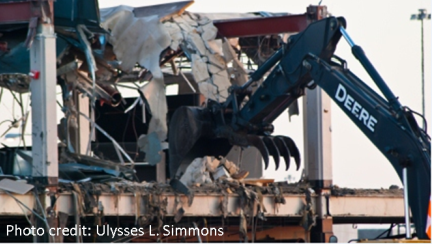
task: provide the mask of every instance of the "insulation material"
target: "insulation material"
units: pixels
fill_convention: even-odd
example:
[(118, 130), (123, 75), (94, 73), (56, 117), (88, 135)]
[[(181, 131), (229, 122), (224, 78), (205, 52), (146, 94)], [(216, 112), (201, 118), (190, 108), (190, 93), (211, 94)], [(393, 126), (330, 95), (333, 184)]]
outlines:
[(188, 167), (187, 169), (180, 179), (180, 180), (184, 185), (188, 186), (195, 185), (199, 185), (212, 182), (209, 172), (207, 170), (206, 164), (207, 158), (196, 158)]
[(146, 153), (145, 160), (151, 165), (155, 165), (161, 161), (162, 160), (162, 156), (160, 152), (162, 150), (162, 146), (160, 142), (156, 133), (154, 132), (151, 133), (147, 135), (141, 135), (138, 140), (138, 145), (141, 150)]
[(148, 134), (155, 132), (159, 138), (160, 142), (165, 141), (167, 137), (167, 129), (168, 131), (166, 120), (166, 116), (168, 111), (167, 106), (165, 92), (165, 88), (163, 78), (159, 78), (153, 77), (153, 80), (142, 87), (141, 90), (143, 93), (149, 104), (150, 108), (152, 112), (152, 117), (149, 123)]
[(217, 159), (216, 158), (207, 156), (207, 157), (203, 158), (205, 159), (206, 168), (208, 172), (209, 171), (211, 173), (215, 171), (220, 164), (220, 161)]
[(156, 133), (159, 139), (158, 143), (165, 140), (167, 135), (167, 127), (166, 122), (167, 106), (165, 96), (165, 90), (162, 71), (159, 64), (161, 52), (172, 44), (171, 34), (159, 20), (159, 16), (155, 15), (142, 18), (136, 18), (133, 13), (133, 7), (121, 6), (113, 8), (102, 9), (101, 12), (102, 27), (112, 32), (109, 41), (113, 46), (113, 50), (118, 60), (120, 60), (122, 70), (130, 72), (137, 62), (152, 73), (153, 80), (145, 85), (141, 89), (149, 104), (152, 114), (152, 118), (150, 121), (148, 133)]
[(134, 67), (137, 62), (142, 66), (150, 70), (154, 77), (163, 77), (159, 64), (159, 59), (161, 52), (169, 46), (171, 42), (171, 35), (160, 21), (157, 15), (141, 18), (136, 18), (133, 13), (133, 8), (124, 6), (119, 6), (113, 11), (101, 10), (102, 27), (111, 31), (111, 35), (109, 41), (113, 46), (117, 59), (121, 60), (121, 66), (123, 71), (129, 71)]

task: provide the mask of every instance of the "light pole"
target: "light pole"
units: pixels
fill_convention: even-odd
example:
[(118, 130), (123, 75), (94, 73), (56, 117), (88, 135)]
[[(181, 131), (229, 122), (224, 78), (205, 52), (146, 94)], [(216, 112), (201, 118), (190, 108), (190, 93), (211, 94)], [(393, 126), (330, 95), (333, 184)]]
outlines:
[[(424, 118), (425, 116), (425, 101), (424, 94), (425, 89), (424, 78), (424, 29), (423, 25), (424, 19), (431, 19), (431, 14), (427, 14), (427, 10), (425, 9), (419, 9), (419, 13), (411, 15), (411, 20), (420, 20), (421, 24), (421, 64), (422, 84), (422, 114)], [(425, 129), (425, 122), (423, 119), (423, 124), (422, 128)]]

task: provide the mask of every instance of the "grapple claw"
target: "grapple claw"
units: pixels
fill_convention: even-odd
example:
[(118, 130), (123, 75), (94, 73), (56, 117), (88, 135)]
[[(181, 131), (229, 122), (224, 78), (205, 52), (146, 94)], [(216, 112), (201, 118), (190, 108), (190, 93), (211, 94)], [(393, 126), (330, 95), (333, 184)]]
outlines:
[(287, 146), (282, 138), (279, 137), (281, 136), (275, 136), (273, 140), (278, 148), (281, 155), (284, 159), (286, 166), (286, 172), (289, 168), (290, 164), (290, 159), (291, 155), (289, 150)]
[(294, 157), (296, 165), (297, 166), (296, 169), (297, 170), (299, 169), (301, 160), (300, 157), (300, 153), (295, 143), (291, 138), (283, 136), (278, 136), (283, 139), (289, 150), (292, 157)]
[(225, 156), (230, 150), (232, 146), (227, 139), (221, 138), (214, 138), (211, 125), (211, 121), (209, 113), (205, 109), (192, 107), (188, 107), (184, 106), (177, 109), (171, 119), (169, 127), (169, 166), (171, 179), (174, 179), (183, 172), (186, 168), (195, 158), (207, 156)]
[(273, 158), (276, 166), (276, 171), (279, 167), (280, 161), (280, 153), (277, 146), (276, 145), (272, 138), (268, 137), (263, 137), (263, 141), (267, 148), (270, 154)]
[(269, 153), (267, 148), (261, 138), (255, 135), (247, 135), (248, 143), (253, 146), (259, 150), (264, 160), (265, 168), (266, 169), (268, 168), (269, 164)]

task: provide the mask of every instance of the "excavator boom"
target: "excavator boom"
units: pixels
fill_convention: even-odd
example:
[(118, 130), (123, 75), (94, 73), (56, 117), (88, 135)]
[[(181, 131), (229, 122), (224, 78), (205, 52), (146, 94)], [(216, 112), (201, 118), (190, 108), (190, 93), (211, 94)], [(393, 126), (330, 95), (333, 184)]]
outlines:
[[(300, 162), (300, 154), (293, 140), (285, 136), (270, 136), (273, 131), (272, 122), (289, 106), (304, 94), (304, 89), (312, 89), (318, 86), (324, 90), (391, 163), (402, 180), (402, 168), (407, 168), (408, 182), (409, 202), (419, 238), (427, 238), (425, 231), (431, 181), (430, 137), (419, 127), (412, 111), (401, 104), (367, 58), (362, 49), (354, 43), (345, 31), (346, 23), (344, 18), (330, 17), (310, 24), (304, 31), (290, 37), (286, 45), (277, 52), (253, 74), (245, 85), (231, 88), (230, 95), (224, 104), (209, 100), (205, 108), (182, 107), (176, 111), (171, 122), (169, 139), (170, 147), (170, 172), (173, 180), (180, 168), (185, 168), (195, 157), (227, 155), (233, 144), (244, 147), (253, 146), (259, 149), (267, 168), (269, 155), (274, 157), (277, 168), (279, 164), (279, 157), (284, 158), (288, 170), (291, 156), (295, 161), (298, 169)], [(385, 97), (383, 97), (369, 87), (348, 69), (345, 61), (334, 55), (337, 43), (344, 36), (352, 48), (353, 54), (360, 62)], [(250, 86), (272, 68), (274, 68), (253, 94), (250, 91)]]

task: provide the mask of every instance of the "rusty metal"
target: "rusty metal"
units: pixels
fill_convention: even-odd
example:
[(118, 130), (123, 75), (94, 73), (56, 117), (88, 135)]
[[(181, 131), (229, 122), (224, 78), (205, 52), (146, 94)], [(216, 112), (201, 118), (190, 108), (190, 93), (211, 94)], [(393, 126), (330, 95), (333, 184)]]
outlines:
[(0, 41), (0, 51), (5, 52), (7, 52), (11, 49), (8, 48), (8, 43), (4, 41)]
[(308, 15), (309, 21), (313, 21), (320, 20), (327, 17), (328, 15), (327, 6), (323, 5), (318, 5), (320, 6), (315, 5), (311, 5), (307, 7), (307, 11), (306, 14)]
[(108, 99), (101, 98), (100, 100), (102, 104), (107, 104), (111, 106), (115, 107), (119, 105), (122, 99), (122, 97), (119, 91), (111, 86), (112, 85), (108, 85), (98, 82), (96, 82), (98, 86), (102, 89), (109, 95), (111, 99), (107, 100)]
[[(115, 107), (119, 105), (122, 99), (120, 92), (116, 89), (111, 86), (112, 85), (107, 85), (100, 82), (96, 82), (95, 91), (97, 97), (101, 102), (103, 104), (105, 103), (110, 105), (111, 106)], [(88, 77), (84, 75), (80, 72), (76, 72), (77, 76), (80, 78), (77, 83), (77, 87), (81, 92), (89, 94), (92, 94), (91, 89), (92, 91), (92, 82)]]
[(238, 19), (218, 20), (214, 21), (214, 25), (218, 28), (218, 37), (234, 38), (235, 37), (246, 37), (263, 36), (284, 33), (292, 33), (299, 32), (305, 29), (311, 22), (325, 18), (328, 14), (326, 6), (309, 5), (305, 14), (294, 15), (276, 16), (266, 17), (246, 18)]
[(0, 24), (11, 24), (28, 23), (28, 22), (33, 15), (32, 16), (31, 6), (31, 2), (29, 1), (24, 1), (20, 2), (8, 2), (4, 3), (4, 2), (0, 3)]
[(309, 23), (309, 14), (303, 14), (299, 15), (293, 15), (279, 16), (265, 17), (249, 18), (226, 20), (220, 20), (214, 21), (214, 25), (218, 28), (218, 37), (234, 38), (235, 37), (245, 37), (260, 36), (283, 33), (298, 32), (305, 29)]

